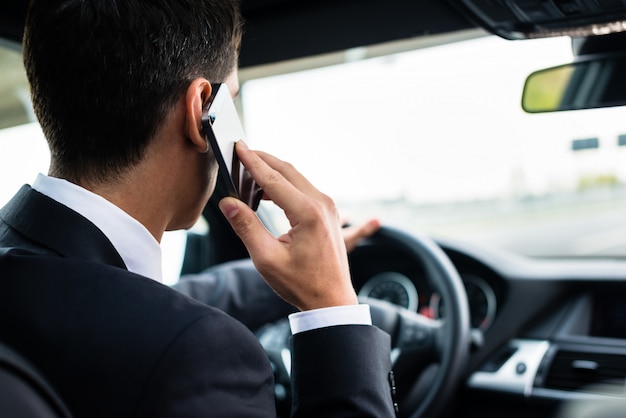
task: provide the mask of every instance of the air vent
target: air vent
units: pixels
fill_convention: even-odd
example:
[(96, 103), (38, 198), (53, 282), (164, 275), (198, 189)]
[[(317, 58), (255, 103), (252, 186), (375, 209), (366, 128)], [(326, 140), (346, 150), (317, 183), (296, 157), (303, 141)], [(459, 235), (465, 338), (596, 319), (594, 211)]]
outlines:
[(556, 354), (550, 366), (545, 382), (544, 387), (552, 389), (571, 391), (598, 392), (609, 393), (615, 395), (624, 395), (626, 379), (626, 356), (614, 354), (590, 353), (560, 350)]

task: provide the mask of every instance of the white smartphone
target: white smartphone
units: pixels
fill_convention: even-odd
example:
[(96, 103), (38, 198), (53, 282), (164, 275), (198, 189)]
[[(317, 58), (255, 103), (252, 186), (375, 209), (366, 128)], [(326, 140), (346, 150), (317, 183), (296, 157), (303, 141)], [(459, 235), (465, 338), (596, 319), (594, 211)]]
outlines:
[(202, 121), (204, 132), (216, 158), (219, 166), (218, 180), (224, 184), (229, 195), (240, 199), (256, 212), (263, 194), (261, 189), (254, 180), (247, 169), (241, 163), (235, 151), (235, 143), (240, 140), (245, 140), (245, 134), (230, 92), (226, 84), (212, 84), (212, 93), (207, 104), (203, 110)]

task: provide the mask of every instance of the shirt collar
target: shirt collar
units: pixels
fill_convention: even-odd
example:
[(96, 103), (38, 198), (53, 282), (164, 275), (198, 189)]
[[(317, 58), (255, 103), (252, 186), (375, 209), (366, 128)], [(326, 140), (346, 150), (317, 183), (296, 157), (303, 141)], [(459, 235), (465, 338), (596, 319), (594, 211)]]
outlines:
[(77, 212), (86, 218), (99, 228), (107, 237), (120, 255), (128, 270), (152, 279), (162, 282), (161, 251), (160, 245), (145, 227), (145, 226), (118, 207), (102, 197), (66, 180), (60, 179), (39, 174), (33, 184), (33, 189), (51, 198)]

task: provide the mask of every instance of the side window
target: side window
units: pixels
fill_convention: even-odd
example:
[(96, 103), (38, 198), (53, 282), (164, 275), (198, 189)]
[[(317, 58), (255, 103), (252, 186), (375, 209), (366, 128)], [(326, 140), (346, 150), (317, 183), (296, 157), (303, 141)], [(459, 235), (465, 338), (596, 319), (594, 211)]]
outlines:
[(39, 126), (35, 121), (30, 100), (28, 84), (20, 52), (16, 50), (0, 45), (0, 206), (4, 205), (19, 188), (23, 184), (32, 182), (38, 172), (46, 173), (49, 165), (49, 152)]
[(0, 130), (34, 121), (30, 100), (26, 75), (24, 70), (20, 52), (0, 45)]

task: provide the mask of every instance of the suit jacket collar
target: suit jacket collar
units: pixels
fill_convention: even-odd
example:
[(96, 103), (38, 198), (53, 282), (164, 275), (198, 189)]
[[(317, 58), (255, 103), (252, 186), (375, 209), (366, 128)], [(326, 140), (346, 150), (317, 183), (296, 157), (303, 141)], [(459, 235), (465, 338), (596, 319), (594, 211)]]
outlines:
[(31, 240), (64, 256), (75, 257), (95, 262), (107, 264), (126, 269), (124, 262), (109, 240), (95, 225), (78, 213), (48, 197), (34, 190), (29, 185), (24, 185), (7, 205), (0, 210), (0, 218), (10, 226)]

